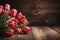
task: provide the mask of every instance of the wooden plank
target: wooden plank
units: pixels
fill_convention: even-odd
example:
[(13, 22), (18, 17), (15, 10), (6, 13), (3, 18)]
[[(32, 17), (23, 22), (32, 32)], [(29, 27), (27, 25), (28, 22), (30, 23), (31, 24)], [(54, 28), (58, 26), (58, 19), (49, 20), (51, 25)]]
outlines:
[(60, 33), (60, 27), (56, 26), (54, 27), (53, 25), (53, 29)]
[(41, 36), (42, 40), (48, 40), (46, 38), (46, 34), (45, 33), (41, 27), (38, 27), (38, 30)]
[(42, 32), (41, 28), (37, 27), (32, 27), (32, 29), (35, 40), (43, 40), (43, 35), (44, 37), (43, 30)]
[[(51, 28), (53, 27), (45, 26), (43, 27), (42, 28), (43, 32), (45, 32), (46, 38), (48, 40), (60, 40), (60, 33), (59, 33), (55, 30)], [(55, 26), (55, 28), (56, 28), (56, 27)]]
[(32, 27), (32, 29), (35, 40), (40, 40), (40, 37), (39, 32), (37, 28), (38, 27)]
[(37, 27), (32, 27), (32, 29), (35, 40), (60, 40), (60, 33), (58, 31), (54, 30), (57, 28), (57, 30), (60, 30), (59, 28), (60, 28), (60, 27), (57, 27), (54, 26), (54, 27), (55, 29), (54, 28), (53, 30), (51, 25), (51, 27), (49, 26), (39, 26), (41, 27), (35, 26)]

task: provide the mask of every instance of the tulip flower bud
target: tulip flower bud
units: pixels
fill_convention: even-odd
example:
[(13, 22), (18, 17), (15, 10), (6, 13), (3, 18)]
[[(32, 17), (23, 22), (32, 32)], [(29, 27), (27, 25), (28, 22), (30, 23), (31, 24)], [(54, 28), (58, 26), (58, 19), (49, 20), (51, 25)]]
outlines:
[(10, 5), (9, 4), (5, 4), (5, 10), (9, 10), (8, 11), (10, 10)]
[(8, 27), (9, 26), (11, 28), (16, 28), (17, 24), (17, 22), (15, 21), (9, 21)]
[(6, 36), (10, 36), (14, 35), (14, 30), (10, 29), (12, 30), (8, 30), (5, 32)]
[(17, 34), (20, 34), (21, 33), (21, 29), (20, 28), (16, 28), (15, 30)]
[(30, 30), (30, 27), (26, 26), (25, 25), (22, 29), (23, 32), (27, 34), (29, 34)]
[(12, 9), (10, 13), (11, 18), (12, 17), (15, 17), (17, 13), (17, 10), (16, 9)]
[(16, 18), (20, 20), (22, 17), (22, 13), (20, 11), (16, 16)]
[(22, 18), (20, 22), (22, 23), (20, 24), (28, 24), (28, 20), (25, 18), (23, 20)]
[(4, 14), (3, 13), (3, 7), (4, 6), (0, 5), (0, 15)]

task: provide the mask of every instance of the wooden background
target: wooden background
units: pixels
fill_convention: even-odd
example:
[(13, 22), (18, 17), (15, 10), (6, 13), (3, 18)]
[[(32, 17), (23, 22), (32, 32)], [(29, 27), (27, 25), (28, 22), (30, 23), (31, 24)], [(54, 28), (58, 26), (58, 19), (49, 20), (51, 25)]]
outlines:
[(11, 6), (11, 8), (15, 8), (20, 11), (25, 15), (26, 15), (27, 19), (32, 23), (29, 25), (60, 25), (60, 1), (58, 0), (1, 0), (0, 3), (0, 4), (4, 4), (3, 5), (7, 3), (9, 3)]

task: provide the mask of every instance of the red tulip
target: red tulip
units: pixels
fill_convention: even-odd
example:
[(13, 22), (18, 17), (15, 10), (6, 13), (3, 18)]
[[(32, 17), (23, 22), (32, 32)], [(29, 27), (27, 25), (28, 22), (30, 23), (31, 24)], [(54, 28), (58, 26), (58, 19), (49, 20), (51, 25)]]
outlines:
[(4, 6), (0, 5), (0, 15), (4, 14), (3, 13), (3, 7)]
[(22, 17), (22, 13), (20, 11), (16, 16), (16, 18), (20, 20)]
[(5, 10), (9, 10), (8, 11), (10, 10), (10, 5), (9, 4), (5, 4)]
[(23, 32), (27, 34), (30, 32), (30, 28), (26, 26), (25, 25), (22, 29)]
[(21, 21), (21, 24), (27, 24), (28, 22), (28, 20), (24, 18), (25, 19), (21, 19), (20, 23)]
[(16, 19), (11, 20), (14, 21), (17, 23), (20, 22)]
[(10, 21), (8, 25), (10, 28), (16, 28), (17, 24), (17, 22), (15, 21)]
[(6, 36), (13, 36), (14, 34), (14, 30), (8, 30), (5, 32)]
[(10, 13), (11, 18), (12, 17), (15, 17), (17, 13), (17, 10), (16, 9), (12, 9)]
[(24, 15), (23, 15), (21, 19), (26, 19)]
[(20, 28), (16, 28), (15, 30), (17, 34), (20, 34), (21, 33), (21, 29)]
[(27, 21), (23, 21), (22, 24), (27, 24), (29, 22)]

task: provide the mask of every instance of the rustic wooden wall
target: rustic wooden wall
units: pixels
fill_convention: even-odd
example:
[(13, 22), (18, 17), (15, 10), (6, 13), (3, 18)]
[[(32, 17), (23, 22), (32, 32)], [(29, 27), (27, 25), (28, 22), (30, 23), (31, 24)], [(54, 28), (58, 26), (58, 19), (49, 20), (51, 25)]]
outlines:
[[(0, 4), (10, 3), (11, 6), (19, 10), (19, 11), (21, 11), (22, 13), (27, 16), (28, 20), (32, 23), (30, 25), (59, 25), (60, 24), (60, 18), (59, 17), (60, 17), (60, 1), (59, 0), (7, 0), (7, 1), (5, 1), (3, 0), (0, 2)], [(4, 2), (3, 1), (4, 1)], [(3, 2), (3, 3), (2, 3)]]

